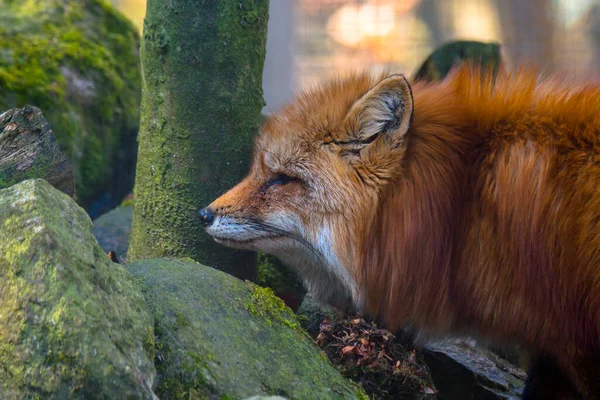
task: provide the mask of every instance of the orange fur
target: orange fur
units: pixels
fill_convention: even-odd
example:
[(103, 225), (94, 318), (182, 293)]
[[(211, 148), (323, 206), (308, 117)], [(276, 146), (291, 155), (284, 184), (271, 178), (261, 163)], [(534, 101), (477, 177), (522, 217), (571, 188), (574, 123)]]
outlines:
[(373, 224), (364, 232), (360, 272), (370, 311), (383, 317), (390, 327), (399, 327), (404, 320), (434, 331), (474, 333), (502, 341), (520, 342), (535, 352), (553, 355), (585, 394), (591, 395), (589, 383), (581, 382), (588, 375), (600, 380), (600, 369), (581, 362), (582, 358), (599, 356), (600, 345), (600, 86), (574, 86), (551, 77), (541, 81), (533, 71), (522, 70), (514, 74), (501, 76), (495, 84), (489, 77), (471, 69), (461, 68), (440, 85), (415, 86), (415, 113), (412, 131), (413, 147), (405, 161), (406, 170), (388, 190)]
[[(253, 167), (245, 181), (210, 205), (224, 222), (208, 231), (227, 244), (267, 251), (286, 259), (305, 276), (308, 285), (323, 294), (323, 298), (338, 305), (351, 300), (394, 330), (408, 325), (431, 333), (473, 334), (505, 342), (519, 342), (538, 354), (550, 356), (582, 395), (596, 399), (600, 394), (600, 292), (600, 85), (578, 85), (552, 76), (541, 79), (535, 71), (522, 69), (514, 73), (502, 73), (496, 78), (464, 65), (439, 84), (415, 83), (410, 91), (400, 78), (357, 74), (305, 92), (265, 124), (257, 143)], [(285, 231), (284, 236), (254, 225), (260, 221)], [(273, 184), (281, 174), (292, 177), (289, 184)], [(376, 125), (367, 125), (368, 118), (384, 118)], [(367, 133), (382, 128), (382, 134), (368, 137)]]

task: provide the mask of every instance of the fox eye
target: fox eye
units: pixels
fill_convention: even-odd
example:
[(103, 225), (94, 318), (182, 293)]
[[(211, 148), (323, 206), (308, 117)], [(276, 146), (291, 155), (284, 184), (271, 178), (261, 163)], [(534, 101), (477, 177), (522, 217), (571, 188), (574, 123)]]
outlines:
[(277, 185), (284, 185), (294, 181), (298, 181), (300, 179), (283, 174), (278, 174), (277, 176), (267, 182), (266, 186), (269, 187)]

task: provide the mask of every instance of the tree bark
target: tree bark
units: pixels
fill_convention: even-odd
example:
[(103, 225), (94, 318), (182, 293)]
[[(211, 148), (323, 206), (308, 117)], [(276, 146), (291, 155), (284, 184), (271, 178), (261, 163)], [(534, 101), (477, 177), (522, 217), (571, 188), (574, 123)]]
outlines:
[(256, 260), (254, 253), (231, 250), (217, 244), (205, 233), (197, 212), (239, 181), (247, 172), (252, 149), (253, 136), (257, 133), (261, 108), (264, 104), (261, 84), (265, 52), (269, 0), (148, 0), (142, 47), (142, 97), (138, 160), (134, 193), (135, 201), (131, 242), (127, 257), (129, 261), (157, 257), (187, 257), (218, 268), (242, 278), (255, 278)]
[(24, 180), (38, 178), (45, 180), (59, 190), (72, 197), (75, 195), (75, 189), (73, 173), (68, 159), (59, 146), (47, 120), (43, 116), (41, 111), (35, 107), (27, 106), (21, 109), (12, 109), (0, 114), (0, 189), (5, 188)]

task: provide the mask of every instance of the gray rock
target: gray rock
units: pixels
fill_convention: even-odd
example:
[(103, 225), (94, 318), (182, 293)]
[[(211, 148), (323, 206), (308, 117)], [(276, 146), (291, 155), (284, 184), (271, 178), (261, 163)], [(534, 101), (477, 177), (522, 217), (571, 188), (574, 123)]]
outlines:
[(221, 271), (189, 261), (162, 259), (136, 261), (125, 265), (138, 282), (155, 317), (156, 351), (158, 378), (156, 393), (162, 400), (186, 398), (242, 398), (260, 395), (277, 395), (292, 399), (346, 399), (365, 398), (364, 393), (356, 390), (352, 383), (341, 376), (300, 326), (291, 310), (269, 290), (238, 279)]
[(428, 366), (440, 400), (475, 400), (520, 399), (524, 385), (525, 373), (497, 356), (490, 351), (479, 346), (471, 339), (454, 339), (427, 344), (422, 352)]
[(133, 206), (120, 206), (96, 219), (93, 224), (92, 232), (98, 241), (103, 250), (107, 253), (113, 250), (122, 263), (125, 258), (129, 244), (133, 211)]
[(86, 213), (70, 198), (42, 180), (28, 180), (0, 191), (0, 314), (2, 319), (0, 337), (0, 399), (28, 399), (32, 398), (55, 399), (155, 399), (152, 389), (156, 373), (153, 363), (153, 319), (130, 275), (123, 267), (110, 261), (90, 232), (91, 222)]
[(35, 178), (44, 179), (59, 190), (73, 197), (75, 193), (75, 186), (72, 169), (68, 159), (59, 146), (48, 122), (38, 108), (28, 106), (21, 109), (12, 109), (0, 114), (0, 189), (8, 187), (24, 180)]

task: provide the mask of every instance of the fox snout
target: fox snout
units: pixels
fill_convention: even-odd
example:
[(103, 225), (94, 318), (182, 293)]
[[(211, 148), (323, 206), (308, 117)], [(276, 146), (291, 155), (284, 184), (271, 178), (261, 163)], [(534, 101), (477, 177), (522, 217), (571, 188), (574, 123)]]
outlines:
[(202, 224), (206, 227), (210, 226), (213, 222), (215, 218), (215, 215), (213, 210), (209, 207), (205, 207), (199, 211), (199, 214)]

